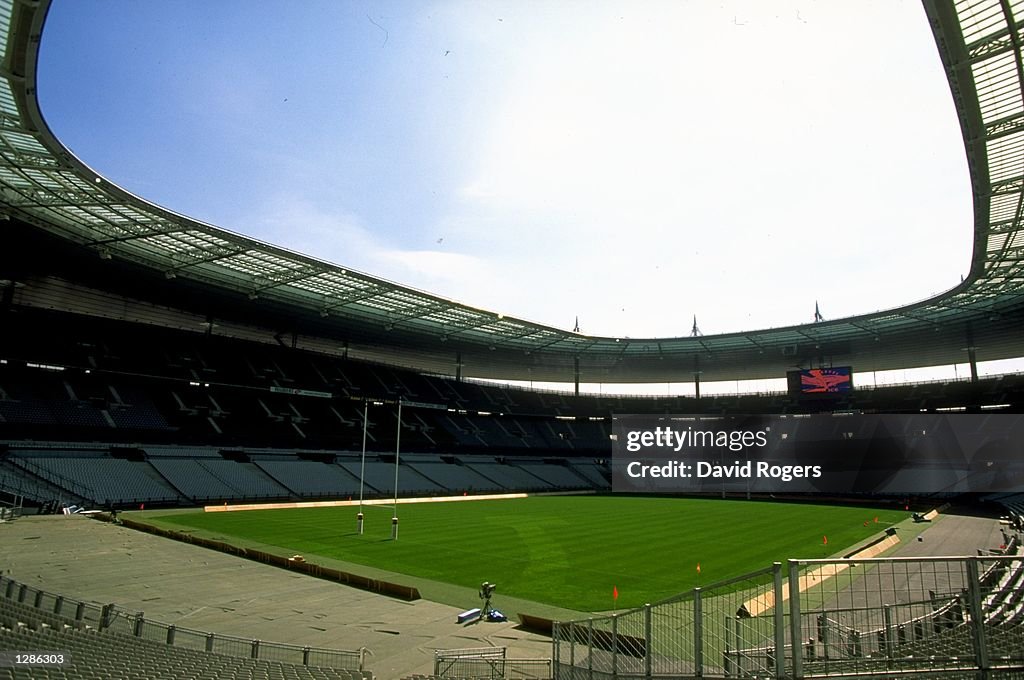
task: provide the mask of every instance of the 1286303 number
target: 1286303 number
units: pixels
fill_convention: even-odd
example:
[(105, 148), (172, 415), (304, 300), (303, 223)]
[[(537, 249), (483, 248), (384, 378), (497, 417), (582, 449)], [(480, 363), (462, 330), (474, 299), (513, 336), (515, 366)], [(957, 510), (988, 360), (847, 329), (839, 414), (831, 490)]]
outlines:
[(62, 651), (0, 651), (0, 668), (11, 668), (35, 666), (63, 666), (70, 663), (70, 654)]

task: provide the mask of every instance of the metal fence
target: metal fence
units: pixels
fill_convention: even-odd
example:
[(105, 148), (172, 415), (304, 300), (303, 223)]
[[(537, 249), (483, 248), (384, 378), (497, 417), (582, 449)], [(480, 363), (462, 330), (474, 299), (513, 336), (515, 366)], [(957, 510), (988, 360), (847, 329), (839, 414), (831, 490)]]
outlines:
[(433, 675), (439, 678), (471, 678), (475, 680), (546, 680), (552, 677), (552, 659), (527, 659), (507, 658), (505, 647), (487, 647), (483, 648), (435, 650)]
[(66, 621), (73, 625), (92, 627), (102, 632), (110, 632), (163, 643), (176, 647), (240, 658), (259, 659), (301, 665), (360, 671), (364, 668), (366, 648), (354, 651), (316, 648), (257, 640), (189, 629), (146, 619), (142, 612), (129, 612), (113, 604), (102, 605), (78, 600), (36, 589), (0, 574), (0, 597), (32, 607), (38, 611), (40, 620), (52, 626)]
[(7, 521), (12, 521), (23, 515), (23, 510), (24, 496), (19, 493), (9, 490), (4, 479), (0, 479), (0, 522)]
[(672, 599), (614, 615), (554, 624), (553, 637), (553, 677), (559, 679), (726, 677), (746, 678), (891, 677), (907, 674), (938, 673), (944, 676), (1024, 678), (1024, 556), (1006, 556), (797, 560), (691, 591)]

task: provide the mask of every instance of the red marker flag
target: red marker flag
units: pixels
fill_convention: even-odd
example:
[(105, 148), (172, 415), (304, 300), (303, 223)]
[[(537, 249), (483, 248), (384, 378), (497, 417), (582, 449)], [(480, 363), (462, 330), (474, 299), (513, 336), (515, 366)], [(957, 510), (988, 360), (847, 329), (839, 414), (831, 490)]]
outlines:
[(617, 586), (613, 586), (613, 600), (617, 600), (619, 593), (617, 589)]
[(828, 542), (827, 535), (825, 536), (823, 536), (823, 545), (827, 545)]
[(696, 566), (696, 571), (699, 575), (701, 572), (701, 567), (699, 561)]

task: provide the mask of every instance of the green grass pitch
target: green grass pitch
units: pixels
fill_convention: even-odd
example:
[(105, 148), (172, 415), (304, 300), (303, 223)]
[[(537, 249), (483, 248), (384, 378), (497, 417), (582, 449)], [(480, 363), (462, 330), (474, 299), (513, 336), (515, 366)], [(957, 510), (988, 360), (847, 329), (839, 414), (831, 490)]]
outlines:
[[(317, 555), (472, 588), (486, 580), (499, 584), (499, 593), (582, 611), (599, 611), (632, 607), (663, 599), (692, 588), (760, 569), (788, 558), (819, 558), (834, 555), (906, 518), (908, 513), (890, 509), (757, 501), (651, 497), (554, 496), (517, 499), (399, 505), (400, 533), (398, 541), (391, 541), (390, 508), (365, 507), (365, 533), (360, 537), (355, 530), (356, 508), (346, 507), (180, 514), (163, 517), (165, 522), (277, 546), (315, 562)], [(613, 587), (619, 591), (618, 601), (612, 601)]]

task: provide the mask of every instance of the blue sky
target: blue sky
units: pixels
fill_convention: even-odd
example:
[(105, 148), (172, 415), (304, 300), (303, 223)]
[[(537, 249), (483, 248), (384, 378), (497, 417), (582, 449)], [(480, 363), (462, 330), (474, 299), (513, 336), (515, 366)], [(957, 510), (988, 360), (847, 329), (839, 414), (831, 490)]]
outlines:
[(816, 299), (829, 319), (925, 299), (957, 284), (969, 268), (972, 220), (967, 169), (955, 110), (923, 10), (918, 2), (716, 2), (708, 1), (306, 2), (54, 0), (44, 33), (38, 84), (43, 113), (57, 137), (98, 173), (149, 200), (203, 221), (476, 306), (569, 329), (578, 318), (584, 333), (635, 337), (686, 335), (694, 316), (707, 334), (811, 322)]

